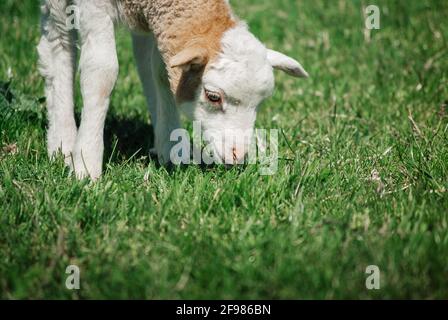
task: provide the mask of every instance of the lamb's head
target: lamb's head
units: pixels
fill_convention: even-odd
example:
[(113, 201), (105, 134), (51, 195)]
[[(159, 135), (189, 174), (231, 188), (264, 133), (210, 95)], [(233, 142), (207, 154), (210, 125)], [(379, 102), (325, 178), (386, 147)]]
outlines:
[(252, 139), (258, 106), (268, 97), (272, 95), (274, 87), (274, 69), (278, 69), (296, 77), (307, 77), (308, 75), (299, 62), (281, 53), (268, 49), (251, 33), (243, 23), (223, 33), (220, 45), (221, 49), (219, 54), (210, 60), (208, 49), (200, 46), (191, 46), (174, 57), (171, 62), (171, 67), (182, 67), (183, 75), (180, 81), (177, 96), (179, 107), (193, 120), (201, 123), (204, 138), (216, 158), (228, 164), (234, 164), (243, 161), (249, 149), (249, 144)]

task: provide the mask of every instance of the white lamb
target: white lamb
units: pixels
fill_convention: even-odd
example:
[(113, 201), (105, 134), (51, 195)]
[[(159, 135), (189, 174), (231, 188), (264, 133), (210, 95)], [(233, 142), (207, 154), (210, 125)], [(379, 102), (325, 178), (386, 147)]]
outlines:
[[(255, 123), (257, 107), (263, 100), (271, 95), (274, 87), (273, 68), (280, 69), (295, 77), (308, 77), (307, 73), (298, 62), (278, 52), (268, 49), (250, 33), (246, 25), (234, 16), (227, 0), (42, 0), (42, 37), (38, 46), (40, 71), (45, 78), (48, 115), (48, 151), (51, 158), (59, 150), (65, 155), (67, 164), (71, 166), (79, 178), (90, 176), (94, 180), (101, 176), (104, 149), (103, 130), (111, 94), (118, 75), (118, 65), (114, 29), (115, 23), (124, 23), (133, 33), (134, 52), (155, 130), (155, 148), (161, 163), (169, 163), (172, 144), (169, 133), (180, 127), (179, 110), (183, 111), (194, 120), (200, 122), (204, 130), (210, 133), (205, 138), (211, 142), (217, 155), (223, 159), (233, 159), (236, 163), (246, 156), (247, 148), (238, 138), (229, 146), (221, 144), (231, 130), (252, 131)], [(84, 105), (79, 130), (75, 124), (73, 95), (76, 48), (73, 34), (66, 24), (67, 16), (66, 9), (68, 5), (76, 5), (80, 12), (79, 31), (81, 42), (80, 66), (81, 78), (81, 89)]]

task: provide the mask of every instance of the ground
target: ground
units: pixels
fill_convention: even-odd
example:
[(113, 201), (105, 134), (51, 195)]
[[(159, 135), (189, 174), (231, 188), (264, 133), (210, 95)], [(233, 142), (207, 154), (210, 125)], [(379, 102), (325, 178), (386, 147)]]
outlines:
[[(269, 46), (298, 58), (312, 77), (300, 81), (278, 73), (275, 95), (262, 105), (256, 127), (280, 130), (280, 156), (278, 172), (271, 176), (261, 176), (256, 165), (229, 169), (218, 166), (202, 168), (193, 165), (169, 170), (159, 166), (147, 157), (153, 134), (133, 60), (130, 39), (125, 29), (118, 30), (120, 75), (107, 120), (105, 174), (99, 182), (76, 181), (60, 160), (49, 162), (45, 144), (46, 116), (42, 80), (36, 69), (36, 46), (39, 39), (39, 13), (37, 1), (2, 0), (0, 6), (0, 216), (0, 298), (169, 298), (223, 298), (303, 299), (320, 298), (448, 298), (448, 106), (448, 45), (448, 1), (426, 0), (373, 1), (381, 10), (381, 29), (366, 32), (363, 8), (371, 3), (353, 0), (257, 0), (233, 1), (236, 12), (246, 20), (255, 34)], [(80, 269), (80, 290), (68, 290), (65, 285), (67, 265), (77, 265)], [(380, 269), (380, 290), (366, 289), (366, 267), (374, 264)], [(77, 114), (79, 120), (81, 104), (78, 91)]]

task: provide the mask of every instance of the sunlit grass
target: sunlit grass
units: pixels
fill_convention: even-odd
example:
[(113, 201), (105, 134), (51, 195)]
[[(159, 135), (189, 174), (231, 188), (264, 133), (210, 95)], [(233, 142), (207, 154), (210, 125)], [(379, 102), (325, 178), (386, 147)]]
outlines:
[[(382, 11), (380, 31), (372, 31), (370, 42), (365, 38), (362, 1), (340, 0), (262, 0), (234, 1), (236, 11), (247, 20), (255, 34), (271, 47), (285, 52), (300, 60), (312, 77), (307, 80), (297, 80), (278, 73), (276, 93), (262, 107), (256, 127), (281, 129), (279, 172), (273, 176), (260, 176), (255, 166), (227, 170), (219, 167), (205, 169), (194, 166), (166, 170), (152, 163), (147, 156), (152, 134), (145, 104), (132, 57), (130, 40), (125, 30), (119, 29), (120, 76), (107, 120), (105, 176), (95, 184), (73, 179), (61, 161), (49, 162), (45, 145), (45, 110), (43, 100), (43, 82), (36, 70), (36, 47), (39, 37), (39, 20), (37, 4), (4, 0), (0, 3), (0, 80), (2, 89), (0, 97), (0, 293), (1, 298), (439, 298), (448, 298), (448, 181), (448, 96), (447, 23), (448, 5), (446, 1), (375, 1)], [(81, 291), (68, 291), (65, 286), (65, 269), (70, 263), (81, 267)], [(367, 265), (378, 265), (381, 271), (381, 290), (368, 291), (365, 286)], [(81, 99), (77, 97), (77, 114), (81, 108)]]

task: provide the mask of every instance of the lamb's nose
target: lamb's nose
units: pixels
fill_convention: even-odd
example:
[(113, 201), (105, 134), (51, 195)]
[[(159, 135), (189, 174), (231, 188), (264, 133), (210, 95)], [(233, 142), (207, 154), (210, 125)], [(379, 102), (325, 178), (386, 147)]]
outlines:
[(241, 164), (245, 162), (244, 161), (246, 153), (244, 149), (239, 149), (234, 147), (234, 148), (231, 149), (232, 152), (231, 157), (229, 154), (228, 164), (233, 164), (233, 165), (237, 164)]

